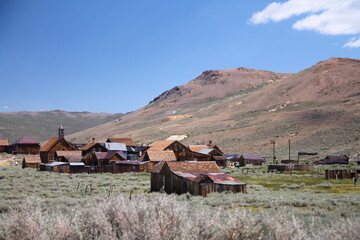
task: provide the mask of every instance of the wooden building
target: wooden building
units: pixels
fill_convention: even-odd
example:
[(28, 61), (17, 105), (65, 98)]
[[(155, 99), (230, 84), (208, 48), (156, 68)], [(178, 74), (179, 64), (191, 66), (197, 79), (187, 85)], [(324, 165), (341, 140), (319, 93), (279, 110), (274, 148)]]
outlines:
[(105, 146), (97, 142), (96, 142), (95, 138), (92, 138), (92, 142), (89, 143), (85, 145), (78, 149), (82, 151), (82, 156), (84, 156), (89, 153), (96, 152), (106, 152), (107, 150)]
[(265, 158), (261, 156), (257, 155), (252, 155), (244, 154), (239, 157), (239, 161), (241, 166), (244, 166), (248, 164), (257, 165), (261, 165), (265, 162)]
[(169, 161), (177, 161), (174, 151), (170, 150), (163, 150), (165, 151), (157, 150), (150, 150), (146, 151), (143, 158), (142, 159), (143, 161), (147, 161), (149, 162), (148, 167), (150, 172), (156, 164), (160, 162)]
[(120, 151), (110, 151), (108, 152), (96, 152), (92, 153), (92, 157), (91, 162), (85, 162), (87, 166), (88, 165), (108, 165), (112, 163), (113, 162), (119, 161), (126, 160), (126, 156)]
[(56, 151), (74, 151), (75, 149), (70, 142), (67, 141), (64, 136), (64, 129), (61, 125), (58, 130), (59, 130), (59, 136), (51, 139), (44, 145), (40, 148), (40, 155), (42, 163), (49, 163), (54, 161)]
[(151, 170), (151, 191), (160, 191), (164, 189), (166, 193), (175, 193), (180, 194), (188, 192), (193, 195), (200, 195), (205, 196), (212, 192), (231, 192), (235, 193), (240, 192), (246, 193), (246, 184), (235, 178), (222, 173), (216, 163), (212, 161), (190, 162), (181, 162), (160, 162)]
[(174, 151), (176, 157), (178, 161), (209, 161), (211, 156), (197, 152), (195, 152), (191, 150), (187, 147), (181, 143), (177, 141), (166, 140), (164, 141), (157, 141), (147, 150), (150, 151), (159, 151), (170, 150)]
[(16, 154), (39, 154), (40, 147), (40, 143), (32, 139), (27, 137), (22, 137), (24, 138), (21, 138), (9, 145), (9, 153)]
[(7, 152), (8, 150), (9, 144), (8, 140), (2, 139), (0, 139), (0, 153), (3, 152)]
[(205, 148), (198, 151), (198, 152), (202, 154), (205, 154), (210, 156), (210, 161), (215, 161), (218, 166), (226, 167), (227, 165), (227, 157), (221, 152), (216, 148)]
[(23, 158), (22, 164), (22, 168), (34, 168), (39, 169), (41, 162), (40, 156), (38, 155), (28, 155)]
[(222, 154), (224, 154), (224, 152), (219, 146), (212, 144), (212, 140), (211, 142), (210, 140), (208, 145), (189, 145), (188, 148), (193, 151), (195, 152), (199, 152), (204, 149), (215, 149)]
[(325, 177), (327, 180), (332, 179), (353, 179), (355, 176), (357, 179), (360, 174), (360, 170), (350, 169), (340, 169), (342, 170), (335, 169), (337, 170), (330, 169), (332, 170), (328, 169), (330, 170), (325, 170)]
[(89, 173), (89, 167), (85, 166), (85, 164), (81, 162), (52, 162), (50, 163), (41, 163), (40, 166), (40, 171), (47, 171), (59, 173)]
[(331, 155), (327, 156), (326, 155), (325, 159), (322, 159), (314, 162), (314, 164), (348, 164), (349, 162), (349, 157), (346, 155), (330, 156)]
[(116, 169), (116, 171), (120, 173), (131, 172), (147, 172), (148, 170), (148, 166), (149, 162), (139, 161), (115, 161), (113, 164)]

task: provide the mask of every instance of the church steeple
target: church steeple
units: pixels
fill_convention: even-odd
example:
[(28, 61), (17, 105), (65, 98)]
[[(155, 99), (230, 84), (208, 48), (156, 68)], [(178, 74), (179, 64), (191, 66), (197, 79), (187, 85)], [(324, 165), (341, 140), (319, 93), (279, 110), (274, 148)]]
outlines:
[(63, 138), (64, 136), (64, 129), (62, 125), (62, 123), (58, 129), (59, 137), (59, 138)]

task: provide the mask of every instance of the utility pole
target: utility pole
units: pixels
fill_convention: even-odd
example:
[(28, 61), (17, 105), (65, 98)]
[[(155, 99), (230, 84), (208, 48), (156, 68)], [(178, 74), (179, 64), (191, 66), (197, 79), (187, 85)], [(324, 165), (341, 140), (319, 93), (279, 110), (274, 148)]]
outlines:
[(273, 143), (273, 162), (275, 165), (276, 160), (275, 151), (275, 144), (276, 144), (275, 140), (271, 140), (272, 141), (270, 141), (272, 145)]
[(289, 148), (289, 160), (291, 160), (291, 141), (289, 138), (288, 142)]

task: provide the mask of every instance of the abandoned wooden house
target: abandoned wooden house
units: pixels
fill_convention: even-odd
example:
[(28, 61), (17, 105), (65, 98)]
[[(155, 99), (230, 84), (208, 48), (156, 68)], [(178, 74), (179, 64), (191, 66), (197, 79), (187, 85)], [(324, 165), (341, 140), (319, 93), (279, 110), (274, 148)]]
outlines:
[(201, 150), (200, 149), (199, 153), (205, 154), (210, 156), (210, 161), (215, 161), (218, 166), (226, 167), (227, 165), (227, 157), (225, 155), (215, 148), (206, 148)]
[(82, 156), (84, 156), (89, 153), (96, 152), (106, 152), (107, 150), (107, 148), (103, 145), (97, 142), (96, 142), (95, 138), (92, 138), (92, 141), (89, 143), (83, 146), (78, 150), (81, 150), (82, 152)]
[(32, 139), (27, 137), (22, 137), (24, 138), (21, 138), (9, 145), (8, 150), (9, 153), (14, 154), (39, 154), (40, 147), (40, 143)]
[(7, 152), (8, 150), (9, 144), (8, 140), (2, 139), (0, 139), (0, 153), (3, 152)]
[(358, 178), (360, 174), (360, 170), (352, 169), (331, 169), (327, 169), (329, 170), (325, 170), (325, 177), (327, 180), (332, 179), (353, 179), (354, 177)]
[(208, 145), (189, 145), (188, 148), (193, 151), (195, 152), (199, 152), (204, 149), (216, 149), (219, 153), (224, 154), (223, 150), (218, 146), (211, 143), (213, 142), (211, 141), (210, 140)]
[(87, 157), (85, 161), (86, 166), (87, 165), (108, 165), (112, 163), (113, 162), (119, 161), (126, 160), (126, 156), (124, 155), (122, 151), (109, 151), (107, 152), (97, 152), (91, 153), (92, 155), (92, 157), (90, 161), (89, 162)]
[(178, 161), (209, 161), (211, 156), (197, 152), (195, 152), (191, 150), (187, 147), (181, 143), (177, 141), (172, 141), (166, 140), (164, 141), (157, 141), (147, 150), (149, 151), (153, 151), (153, 150), (157, 151), (170, 150), (174, 151), (176, 157)]
[(81, 162), (82, 160), (82, 151), (56, 151), (54, 157), (54, 161), (59, 162)]
[(170, 150), (163, 150), (165, 151), (157, 150), (150, 150), (146, 151), (142, 159), (141, 157), (142, 162), (143, 161), (148, 161), (149, 163), (148, 165), (149, 171), (152, 170), (155, 165), (160, 162), (169, 161), (177, 161), (174, 151)]
[(248, 164), (257, 165), (261, 165), (265, 162), (265, 158), (261, 156), (257, 155), (252, 155), (244, 154), (239, 157), (240, 166), (241, 165), (243, 166)]
[(75, 149), (73, 145), (64, 138), (64, 129), (61, 125), (58, 130), (59, 130), (59, 136), (51, 139), (44, 145), (40, 148), (40, 155), (42, 163), (49, 163), (54, 161), (55, 153), (57, 151), (74, 151)]
[(39, 169), (41, 162), (40, 156), (38, 155), (28, 155), (24, 157), (22, 163), (22, 168), (34, 168)]
[(188, 192), (193, 195), (200, 195), (205, 196), (210, 193), (215, 192), (231, 192), (235, 193), (240, 192), (246, 193), (246, 184), (235, 178), (222, 173), (216, 163), (212, 161), (190, 162), (159, 162), (151, 171), (151, 191), (161, 191), (162, 189), (167, 193), (175, 193), (180, 194)]

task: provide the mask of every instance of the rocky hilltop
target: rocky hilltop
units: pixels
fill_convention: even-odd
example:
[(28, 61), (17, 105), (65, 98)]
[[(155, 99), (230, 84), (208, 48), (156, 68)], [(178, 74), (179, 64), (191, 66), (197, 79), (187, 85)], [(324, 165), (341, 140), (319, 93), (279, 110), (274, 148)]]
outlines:
[(205, 71), (196, 78), (185, 84), (166, 91), (152, 101), (148, 105), (117, 120), (69, 136), (71, 140), (80, 141), (86, 141), (92, 137), (105, 140), (108, 136), (129, 136), (139, 143), (150, 144), (155, 140), (164, 139), (173, 134), (187, 134), (184, 143), (191, 144), (210, 140), (222, 146), (226, 152), (235, 153), (255, 153), (267, 156), (271, 155), (272, 147), (270, 140), (276, 140), (276, 152), (283, 157), (287, 156), (287, 143), (291, 139), (294, 158), (298, 151), (316, 151), (322, 154), (330, 154), (341, 153), (355, 155), (359, 152), (360, 139), (359, 135), (360, 123), (360, 59), (331, 58), (297, 73), (276, 73), (269, 71), (241, 68)]

